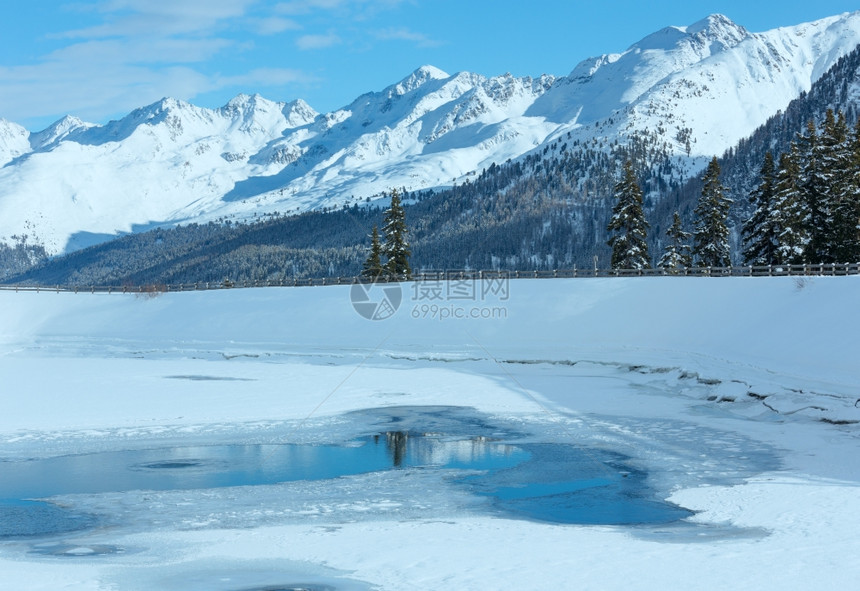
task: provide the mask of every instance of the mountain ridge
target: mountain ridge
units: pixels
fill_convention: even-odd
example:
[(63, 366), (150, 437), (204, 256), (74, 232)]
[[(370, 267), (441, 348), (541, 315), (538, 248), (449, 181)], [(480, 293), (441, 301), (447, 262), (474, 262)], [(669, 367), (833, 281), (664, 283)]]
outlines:
[[(610, 146), (607, 154), (600, 145), (575, 143), (566, 136), (518, 160), (487, 168), (470, 181), (443, 191), (403, 195), (413, 251), (412, 263), (415, 270), (472, 269), (542, 270), (584, 268), (609, 258), (607, 227), (614, 203), (613, 186), (626, 161), (632, 161), (645, 196), (643, 207), (649, 223), (648, 242), (654, 263), (665, 248), (665, 230), (679, 211), (685, 226), (690, 229), (703, 184), (701, 174), (687, 180), (665, 176), (670, 157), (664, 148), (655, 149), (651, 136), (632, 136), (629, 144)], [(382, 210), (375, 203), (368, 206), (276, 217), (248, 224), (192, 224), (132, 234), (32, 266), (45, 255), (32, 245), (20, 245), (11, 252), (0, 246), (0, 281), (45, 285), (127, 285), (236, 281), (288, 281), (313, 277), (355, 276), (362, 267), (372, 226), (382, 224)], [(851, 122), (860, 117), (860, 45), (831, 68), (804, 93), (720, 158), (721, 181), (734, 201), (728, 220), (734, 263), (741, 264), (741, 228), (753, 212), (748, 195), (759, 182), (758, 175), (765, 152), (784, 153), (812, 119), (820, 125), (828, 109), (844, 113)]]
[(673, 154), (672, 174), (689, 177), (696, 173), (711, 155), (721, 154), (808, 88), (835, 61), (860, 43), (860, 11), (754, 34), (722, 15), (712, 15), (686, 27), (667, 27), (631, 45), (625, 52), (584, 59), (566, 76), (514, 77), (509, 74), (490, 78), (465, 71), (451, 75), (426, 65), (380, 91), (365, 93), (343, 108), (322, 115), (302, 101), (275, 102), (256, 95), (239, 95), (218, 109), (206, 109), (170, 97), (135, 110), (121, 119), (97, 126), (69, 116), (35, 134), (11, 122), (0, 122), (0, 241), (25, 234), (55, 254), (154, 224), (253, 219), (260, 215), (347, 206), (375, 199), (393, 186), (416, 191), (459, 184), (490, 165), (520, 158), (563, 137), (571, 141), (604, 145), (627, 142), (639, 134), (650, 134), (654, 145)]

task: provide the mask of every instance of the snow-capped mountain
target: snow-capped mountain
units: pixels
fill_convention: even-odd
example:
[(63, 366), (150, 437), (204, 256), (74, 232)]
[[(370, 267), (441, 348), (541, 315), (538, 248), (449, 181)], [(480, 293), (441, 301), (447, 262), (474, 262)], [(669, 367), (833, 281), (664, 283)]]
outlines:
[(4, 119), (0, 119), (0, 166), (3, 166), (13, 159), (28, 152), (32, 149), (30, 142), (30, 133), (23, 127), (19, 125), (8, 121)]
[(567, 77), (516, 78), (510, 75), (489, 78), (466, 72), (450, 75), (428, 65), (381, 91), (365, 94), (338, 111), (320, 115), (300, 99), (287, 104), (241, 94), (220, 109), (206, 109), (168, 98), (104, 125), (94, 125), (69, 116), (36, 134), (17, 125), (0, 119), (0, 240), (25, 234), (44, 243), (50, 253), (62, 252), (155, 223), (199, 222), (226, 217), (245, 219), (268, 212), (290, 212), (355, 203), (397, 186), (413, 190), (450, 185), (485, 167), (527, 154), (564, 135), (583, 142), (599, 138), (611, 143), (648, 132), (677, 156), (679, 170), (692, 175), (713, 155), (722, 153), (811, 86), (828, 68), (860, 43), (860, 11), (763, 33), (752, 33), (721, 15), (713, 15), (688, 27), (667, 27), (634, 44), (624, 52), (583, 60)]

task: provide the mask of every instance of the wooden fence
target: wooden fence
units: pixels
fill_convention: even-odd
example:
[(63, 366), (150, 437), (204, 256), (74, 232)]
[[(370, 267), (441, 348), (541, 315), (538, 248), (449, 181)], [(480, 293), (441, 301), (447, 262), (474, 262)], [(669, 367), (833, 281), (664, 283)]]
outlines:
[[(424, 272), (414, 273), (411, 282), (427, 282), (475, 280), (574, 278), (647, 277), (663, 276), (668, 277), (764, 277), (787, 276), (844, 276), (860, 274), (860, 263), (846, 264), (821, 264), (721, 267), (695, 267), (672, 270), (663, 268), (647, 269), (608, 269), (580, 268), (526, 271), (486, 270), (477, 271), (469, 270)], [(0, 290), (20, 292), (28, 291), (39, 292), (108, 293), (154, 294), (158, 293), (243, 288), (349, 285), (368, 281), (360, 277), (325, 277), (321, 278), (285, 278), (280, 280), (203, 282), (183, 284), (152, 284), (137, 286), (72, 286), (0, 285)]]

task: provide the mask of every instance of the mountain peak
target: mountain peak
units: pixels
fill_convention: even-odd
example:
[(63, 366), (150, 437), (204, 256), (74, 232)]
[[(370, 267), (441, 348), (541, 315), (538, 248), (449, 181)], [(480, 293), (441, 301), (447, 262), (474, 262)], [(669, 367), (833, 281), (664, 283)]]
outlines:
[(228, 102), (226, 106), (231, 107), (241, 107), (250, 104), (256, 103), (262, 100), (266, 100), (262, 96), (257, 93), (251, 95), (244, 93), (240, 93), (233, 98)]
[(318, 112), (302, 99), (297, 99), (285, 105), (282, 111), (288, 122), (293, 128), (313, 122), (319, 114)]
[(25, 128), (15, 123), (0, 118), (0, 167), (4, 166), (8, 161), (29, 151), (30, 149), (29, 138), (30, 134)]
[(256, 113), (263, 113), (279, 111), (283, 106), (283, 104), (279, 104), (269, 100), (256, 93), (251, 95), (243, 93), (240, 93), (229, 101), (221, 110), (223, 113), (242, 113), (248, 116), (252, 116)]
[(732, 28), (744, 30), (741, 26), (734, 23), (731, 19), (724, 15), (719, 13), (714, 13), (686, 27), (686, 32), (690, 34), (695, 34), (701, 31), (710, 31), (722, 28)]
[(34, 150), (41, 149), (65, 139), (71, 135), (78, 131), (85, 130), (95, 126), (95, 124), (87, 123), (75, 116), (67, 115), (38, 133), (31, 134), (30, 139), (30, 144)]
[(400, 95), (406, 94), (418, 88), (431, 80), (442, 80), (450, 77), (448, 74), (440, 69), (430, 65), (423, 65), (393, 87), (393, 93)]
[(30, 135), (30, 146), (35, 150), (40, 150), (74, 136), (78, 132), (84, 131), (97, 126), (92, 123), (88, 123), (70, 115), (66, 116), (50, 125), (41, 131)]
[(732, 47), (751, 35), (745, 28), (735, 23), (730, 19), (724, 15), (718, 14), (712, 14), (701, 20), (685, 28), (687, 34), (694, 36), (703, 36), (716, 41), (720, 41), (728, 47)]
[(147, 109), (157, 112), (181, 109), (191, 106), (190, 103), (170, 97), (165, 97), (148, 106)]
[(418, 77), (422, 77), (430, 79), (444, 79), (449, 77), (449, 74), (434, 66), (430, 65), (423, 65), (413, 72), (412, 76)]
[(671, 51), (677, 48), (689, 46), (691, 43), (699, 45), (718, 45), (712, 49), (733, 47), (751, 35), (744, 27), (735, 23), (725, 16), (720, 14), (713, 14), (686, 27), (678, 26), (669, 26), (647, 36), (632, 46), (631, 49), (646, 50), (658, 50)]
[(129, 120), (148, 120), (161, 117), (168, 113), (179, 110), (184, 110), (188, 108), (194, 108), (191, 104), (181, 100), (169, 97), (165, 97), (157, 101), (143, 107), (136, 109), (125, 118)]

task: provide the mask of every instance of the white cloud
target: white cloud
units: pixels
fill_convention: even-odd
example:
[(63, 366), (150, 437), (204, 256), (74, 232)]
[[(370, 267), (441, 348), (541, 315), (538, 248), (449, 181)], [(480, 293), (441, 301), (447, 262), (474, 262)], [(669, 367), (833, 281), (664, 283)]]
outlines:
[(443, 43), (433, 39), (421, 33), (413, 31), (407, 28), (390, 28), (376, 32), (375, 36), (377, 39), (386, 41), (391, 40), (395, 40), (413, 42), (419, 47), (438, 47)]
[(96, 26), (65, 32), (61, 36), (71, 38), (95, 38), (119, 36), (123, 37), (134, 36), (163, 37), (181, 34), (198, 34), (202, 32), (210, 32), (224, 20), (242, 17), (257, 0), (173, 0), (165, 1), (143, 0), (110, 0), (96, 4), (94, 10), (103, 16), (104, 22)]
[(314, 50), (327, 48), (341, 43), (341, 39), (333, 32), (322, 35), (305, 35), (298, 38), (296, 42), (297, 47), (302, 50)]
[(61, 113), (73, 114), (99, 123), (107, 116), (114, 116), (167, 96), (183, 97), (194, 96), (212, 87), (212, 81), (192, 68), (175, 66), (155, 70), (150, 68), (120, 63), (72, 67), (67, 62), (51, 62), (35, 66), (0, 68), (0, 86), (5, 89), (0, 99), (0, 112), (12, 120), (46, 116), (52, 113), (57, 120)]
[(278, 17), (271, 17), (262, 19), (254, 19), (253, 22), (256, 28), (257, 33), (261, 35), (272, 35), (291, 30), (298, 30), (302, 28), (295, 20)]
[(257, 87), (263, 85), (285, 85), (295, 83), (306, 83), (315, 82), (316, 78), (310, 76), (300, 70), (281, 68), (258, 68), (244, 74), (233, 76), (218, 77), (215, 81), (218, 87), (224, 88), (235, 87)]
[(220, 51), (235, 45), (230, 40), (216, 38), (202, 39), (168, 38), (156, 40), (134, 38), (128, 39), (93, 40), (70, 45), (45, 56), (43, 63), (67, 64), (71, 69), (96, 65), (115, 64), (185, 64), (209, 60)]
[(308, 14), (316, 10), (332, 10), (344, 6), (348, 0), (296, 0), (294, 1), (282, 2), (276, 5), (275, 10), (278, 14), (297, 15), (301, 15)]
[(285, 2), (281, 2), (275, 6), (275, 11), (280, 14), (293, 15), (304, 15), (319, 11), (327, 11), (341, 17), (356, 20), (363, 20), (380, 11), (388, 10), (402, 4), (405, 0), (292, 0)]
[(83, 7), (93, 18), (93, 26), (68, 31), (53, 38), (68, 43), (31, 64), (0, 67), (0, 115), (14, 121), (57, 119), (66, 114), (73, 114), (98, 123), (167, 96), (188, 100), (205, 93), (235, 87), (253, 88), (280, 86), (313, 80), (296, 68), (257, 68), (245, 73), (219, 72), (216, 59), (226, 51), (239, 52), (253, 47), (246, 36), (235, 36), (236, 28), (248, 33), (274, 34), (299, 28), (298, 24), (286, 18), (250, 12), (257, 0), (106, 0)]
[[(56, 61), (40, 65), (0, 69), (0, 86), (5, 90), (0, 96), (0, 110), (7, 119), (18, 121), (40, 114), (53, 113), (72, 114), (93, 122), (102, 123), (106, 117), (121, 116), (140, 106), (154, 102), (164, 97), (187, 98), (222, 89), (240, 88), (252, 93), (263, 86), (281, 86), (298, 83), (313, 83), (316, 79), (299, 70), (286, 68), (258, 68), (242, 74), (222, 76), (207, 76), (189, 67), (175, 66), (157, 69), (136, 65), (104, 61), (87, 65), (82, 63), (72, 69), (67, 62)], [(59, 119), (62, 115), (58, 114), (52, 119)]]
[[(256, 56), (257, 47), (284, 41), (302, 52), (355, 42), (354, 37), (375, 38), (370, 29), (356, 27), (354, 23), (395, 7), (408, 0), (288, 0), (277, 4), (255, 0), (98, 0), (68, 4), (64, 8), (78, 12), (76, 21), (88, 24), (49, 36), (52, 43), (61, 47), (26, 64), (0, 66), (0, 116), (27, 124), (28, 119), (38, 125), (70, 113), (98, 123), (165, 96), (189, 100), (204, 94), (240, 86), (249, 91), (318, 82), (288, 62), (270, 67), (270, 56)], [(385, 30), (375, 39), (399, 39), (428, 45), (434, 41), (407, 29)], [(252, 63), (245, 73), (230, 68)], [(282, 57), (289, 60), (288, 49)]]

